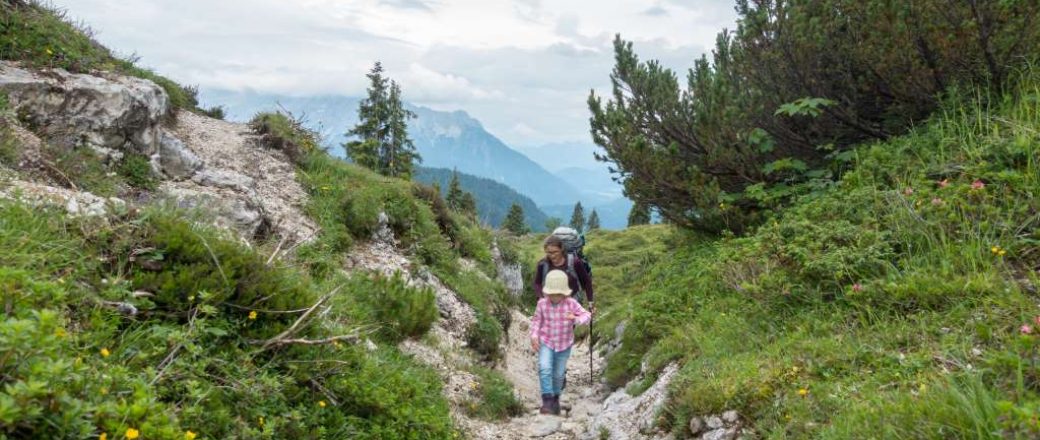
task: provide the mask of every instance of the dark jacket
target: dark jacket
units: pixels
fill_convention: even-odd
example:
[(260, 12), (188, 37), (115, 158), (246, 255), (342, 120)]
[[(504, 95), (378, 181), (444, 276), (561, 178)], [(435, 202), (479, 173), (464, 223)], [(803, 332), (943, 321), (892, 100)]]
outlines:
[(567, 270), (567, 265), (566, 260), (561, 266), (554, 266), (545, 258), (539, 261), (536, 267), (536, 271), (533, 282), (533, 288), (536, 295), (539, 299), (544, 297), (543, 289), (543, 283), (546, 274), (543, 271), (543, 267), (548, 266), (550, 270), (556, 269), (564, 271), (568, 276), (568, 282), (573, 294), (579, 291), (579, 280), (585, 293), (587, 300), (593, 302), (593, 286), (591, 278), (583, 262), (580, 257), (574, 256), (573, 268), (577, 278)]

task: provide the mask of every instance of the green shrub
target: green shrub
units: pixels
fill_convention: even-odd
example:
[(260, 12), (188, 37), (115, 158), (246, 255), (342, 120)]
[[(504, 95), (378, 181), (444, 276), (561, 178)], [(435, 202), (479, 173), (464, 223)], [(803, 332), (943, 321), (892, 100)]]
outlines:
[[(283, 151), (293, 161), (299, 163), (307, 156), (319, 150), (316, 133), (304, 127), (301, 122), (295, 119), (290, 115), (280, 112), (263, 112), (255, 115), (249, 123), (252, 130), (261, 136), (261, 143), (267, 147)], [(223, 109), (215, 106), (214, 110), (219, 110), (221, 120), (223, 116)]]
[[(0, 393), (0, 413), (6, 436), (13, 438), (93, 438), (105, 433), (110, 439), (123, 437), (128, 429), (138, 430), (142, 438), (183, 439), (189, 430), (205, 438), (254, 439), (297, 438), (452, 438), (455, 434), (436, 374), (390, 348), (382, 347), (373, 352), (348, 344), (288, 345), (261, 351), (259, 342), (287, 326), (315, 301), (314, 292), (327, 292), (345, 280), (337, 277), (318, 283), (290, 268), (268, 267), (261, 255), (217, 232), (194, 224), (197, 220), (182, 213), (147, 210), (140, 216), (70, 219), (60, 212), (0, 201), (0, 293), (9, 313), (0, 324), (0, 371), (5, 385)], [(313, 340), (355, 332), (370, 312), (342, 292), (319, 320), (305, 322), (294, 336)], [(264, 301), (236, 303), (262, 294)], [(125, 304), (136, 306), (137, 314), (127, 315)]]
[(176, 213), (159, 210), (152, 210), (145, 213), (144, 221), (112, 234), (114, 254), (120, 257), (116, 262), (118, 270), (126, 273), (134, 288), (154, 293), (154, 302), (160, 309), (176, 313), (186, 313), (204, 299), (203, 294), (208, 294), (207, 302), (240, 310), (260, 309), (293, 310), (309, 306), (316, 298), (304, 276), (292, 270), (267, 266), (265, 258), (242, 244), (226, 238), (217, 230), (186, 222)]
[(159, 184), (158, 178), (154, 174), (149, 159), (145, 156), (132, 153), (126, 153), (123, 157), (118, 166), (118, 173), (125, 179), (126, 183), (133, 187), (146, 190), (153, 191), (157, 189)]
[(110, 170), (100, 155), (89, 148), (83, 146), (66, 149), (48, 145), (44, 148), (43, 157), (53, 163), (53, 167), (48, 168), (52, 178), (66, 186), (70, 186), (102, 196), (114, 196), (119, 194), (126, 185), (119, 176), (110, 175)]
[(476, 316), (477, 320), (469, 329), (467, 335), (467, 346), (483, 357), (484, 361), (495, 361), (501, 357), (501, 352), (499, 346), (499, 342), (503, 334), (503, 330), (500, 323), (487, 313), (480, 313), (478, 312)]
[(512, 384), (497, 371), (477, 366), (472, 369), (478, 379), (477, 383), (473, 384), (480, 400), (468, 402), (466, 406), (469, 415), (488, 420), (500, 420), (521, 415), (525, 408), (515, 394)]
[(367, 276), (354, 276), (345, 288), (345, 294), (353, 296), (359, 304), (369, 311), (368, 317), (378, 326), (378, 334), (385, 340), (395, 343), (410, 337), (419, 337), (428, 331), (438, 316), (434, 292), (428, 288), (412, 288), (399, 272), (388, 278), (378, 274)]
[(226, 110), (224, 106), (220, 105), (216, 105), (206, 109), (199, 109), (199, 114), (212, 118), (222, 120), (226, 119)]

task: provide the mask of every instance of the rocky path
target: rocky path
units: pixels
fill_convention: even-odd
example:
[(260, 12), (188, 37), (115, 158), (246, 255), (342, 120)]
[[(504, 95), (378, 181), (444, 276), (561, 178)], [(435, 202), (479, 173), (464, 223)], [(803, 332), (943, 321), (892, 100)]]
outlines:
[(566, 439), (590, 437), (598, 438), (588, 431), (593, 418), (601, 413), (602, 403), (607, 398), (607, 390), (598, 380), (603, 367), (603, 359), (597, 355), (594, 359), (595, 378), (590, 378), (589, 359), (589, 350), (587, 338), (574, 346), (568, 365), (567, 386), (562, 395), (561, 406), (565, 409), (560, 416), (539, 415), (540, 395), (536, 356), (529, 344), (529, 317), (514, 311), (503, 360), (497, 367), (512, 384), (525, 405), (526, 413), (501, 423), (488, 423), (472, 433), (474, 438), (517, 439), (531, 438)]

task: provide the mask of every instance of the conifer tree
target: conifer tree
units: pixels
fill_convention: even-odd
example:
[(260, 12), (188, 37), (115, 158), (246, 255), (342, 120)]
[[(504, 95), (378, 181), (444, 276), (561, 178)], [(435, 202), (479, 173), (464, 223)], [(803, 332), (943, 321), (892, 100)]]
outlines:
[(413, 169), (413, 162), (422, 161), (415, 148), (413, 141), (408, 137), (407, 128), (407, 120), (415, 118), (415, 113), (404, 108), (401, 99), (400, 87), (395, 81), (391, 81), (389, 94), (387, 103), (388, 107), (388, 137), (382, 157), (384, 170), (386, 175), (410, 180)]
[(650, 209), (648, 205), (637, 202), (631, 208), (628, 218), (628, 226), (649, 224), (650, 220)]
[(448, 191), (445, 197), (445, 199), (450, 209), (457, 211), (461, 211), (463, 200), (464, 192), (461, 188), (457, 171), (453, 171), (451, 179), (449, 183)]
[(593, 209), (587, 221), (586, 231), (591, 231), (596, 230), (600, 228), (600, 222), (598, 214), (595, 209)]
[(562, 220), (557, 217), (549, 217), (545, 222), (546, 229), (551, 232), (562, 224)]
[(366, 98), (359, 103), (357, 125), (348, 132), (348, 136), (357, 138), (343, 145), (348, 157), (355, 163), (387, 176), (409, 179), (412, 173), (414, 162), (421, 160), (407, 132), (407, 120), (415, 117), (414, 113), (404, 108), (399, 85), (385, 76), (381, 63), (377, 62), (367, 76), (370, 82)]
[(388, 114), (387, 95), (388, 80), (383, 75), (383, 66), (377, 61), (367, 76), (371, 82), (367, 91), (368, 96), (359, 103), (357, 125), (346, 134), (358, 138), (343, 145), (347, 155), (355, 164), (378, 171), (382, 146), (386, 142), (387, 134), (385, 123)]
[(513, 203), (510, 208), (508, 213), (503, 223), (503, 228), (515, 235), (522, 235), (528, 232), (528, 228), (524, 221), (524, 216), (522, 207), (518, 203)]
[(576, 204), (573, 210), (569, 225), (580, 233), (584, 231), (585, 221), (584, 210), (582, 206), (580, 201), (576, 203)]
[(460, 212), (473, 218), (477, 218), (477, 204), (476, 199), (473, 193), (465, 191), (463, 191), (462, 200), (460, 208)]

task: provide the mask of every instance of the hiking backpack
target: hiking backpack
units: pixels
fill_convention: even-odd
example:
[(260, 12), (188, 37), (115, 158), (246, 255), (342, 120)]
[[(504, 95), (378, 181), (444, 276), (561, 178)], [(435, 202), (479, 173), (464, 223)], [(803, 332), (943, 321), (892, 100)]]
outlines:
[[(583, 253), (583, 249), (585, 244), (585, 236), (573, 228), (561, 226), (556, 228), (552, 233), (552, 235), (560, 238), (563, 243), (563, 250), (566, 256), (567, 261), (566, 266), (566, 271), (568, 275), (573, 277), (577, 282), (578, 290), (574, 295), (579, 295), (584, 294), (584, 287), (574, 268), (575, 262), (579, 257), (590, 278), (592, 277), (592, 268)], [(550, 269), (548, 260), (542, 260), (541, 265), (543, 286), (546, 277)]]

